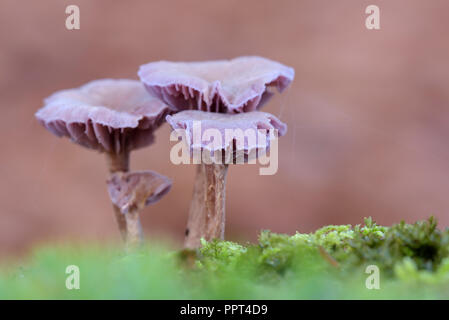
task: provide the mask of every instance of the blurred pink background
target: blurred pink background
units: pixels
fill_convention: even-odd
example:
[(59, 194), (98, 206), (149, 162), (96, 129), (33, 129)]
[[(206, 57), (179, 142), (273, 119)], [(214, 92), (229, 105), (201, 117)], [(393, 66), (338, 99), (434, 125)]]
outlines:
[[(203, 0), (177, 1), (48, 1), (0, 0), (0, 109), (1, 156), (0, 161), (0, 256), (20, 253), (38, 243), (74, 239), (118, 241), (119, 237), (105, 186), (106, 172), (104, 156), (55, 137), (38, 124), (34, 117), (44, 98), (57, 90), (74, 87), (97, 78), (137, 78), (136, 73), (140, 64), (157, 60), (191, 61), (230, 58), (243, 55), (261, 55), (296, 68), (296, 77), (291, 87), (282, 95), (277, 95), (263, 108), (288, 124), (290, 132), (280, 141), (278, 174), (271, 176), (260, 176), (256, 165), (234, 166), (229, 171), (227, 197), (227, 234), (229, 239), (254, 241), (260, 229), (290, 233), (311, 231), (325, 224), (361, 223), (366, 216), (371, 216), (379, 223), (388, 225), (404, 219), (409, 222), (435, 215), (443, 228), (449, 225), (449, 4), (448, 0), (369, 0), (299, 0), (283, 1), (246, 0), (208, 1)], [(156, 144), (132, 154), (132, 169), (151, 169), (175, 179), (172, 191), (158, 203), (146, 209), (142, 217), (146, 235), (169, 238), (181, 244), (194, 180), (194, 166), (173, 166), (169, 160), (169, 127), (165, 125), (156, 133)], [(65, 27), (65, 7), (71, 4), (79, 5), (81, 13), (81, 30), (68, 31)], [(380, 6), (381, 31), (372, 31), (365, 28), (365, 8), (371, 4)]]

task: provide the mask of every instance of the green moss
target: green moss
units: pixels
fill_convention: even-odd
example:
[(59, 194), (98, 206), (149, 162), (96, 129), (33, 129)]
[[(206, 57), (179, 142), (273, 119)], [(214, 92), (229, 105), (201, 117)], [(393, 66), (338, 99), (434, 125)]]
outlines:
[(426, 221), (422, 221), (411, 224), (407, 224), (402, 222), (389, 228), (381, 228), (376, 225), (370, 220), (366, 220), (366, 227), (357, 226), (353, 228), (354, 233), (352, 238), (343, 240), (343, 245), (335, 247), (334, 253), (338, 260), (343, 260), (348, 266), (356, 266), (369, 263), (376, 264), (391, 277), (394, 272), (395, 266), (406, 258), (413, 262), (418, 270), (436, 271), (442, 262), (444, 257), (448, 256), (449, 231), (442, 231), (437, 228), (437, 223), (433, 217)]
[[(361, 225), (326, 226), (310, 234), (285, 235), (262, 231), (257, 243), (244, 245), (228, 241), (202, 242), (202, 247), (196, 251), (175, 251), (166, 247), (148, 245), (132, 255), (124, 255), (119, 248), (106, 248), (99, 246), (44, 248), (39, 250), (21, 266), (0, 267), (0, 298), (5, 298), (112, 299), (142, 298), (173, 299), (239, 299), (366, 298), (447, 298), (449, 286), (449, 230), (439, 230), (433, 218), (412, 224), (400, 223), (387, 228), (378, 225), (369, 218)], [(73, 264), (79, 266), (81, 275), (81, 290), (69, 290), (65, 289), (66, 267)], [(365, 285), (366, 278), (365, 267), (375, 264), (380, 268), (381, 290), (368, 290)]]

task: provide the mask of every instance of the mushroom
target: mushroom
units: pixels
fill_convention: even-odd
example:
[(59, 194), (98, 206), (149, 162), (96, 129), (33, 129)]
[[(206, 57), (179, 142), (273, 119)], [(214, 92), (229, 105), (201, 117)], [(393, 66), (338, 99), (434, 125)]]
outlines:
[[(90, 82), (78, 88), (59, 91), (44, 100), (44, 106), (35, 115), (39, 122), (47, 129), (59, 137), (68, 137), (74, 142), (84, 147), (105, 153), (110, 174), (119, 173), (125, 173), (129, 171), (129, 151), (150, 145), (154, 140), (154, 132), (164, 121), (165, 117), (169, 112), (168, 106), (157, 98), (149, 94), (139, 81), (124, 79), (102, 79)], [(126, 217), (115, 203), (114, 210), (120, 232), (125, 240), (134, 238), (137, 236), (127, 234)], [(138, 214), (135, 215), (138, 223)]]
[(254, 111), (261, 107), (273, 94), (268, 88), (274, 86), (281, 92), (288, 87), (294, 77), (294, 69), (265, 58), (254, 56), (236, 58), (231, 60), (225, 60), (202, 62), (191, 62), (185, 63), (161, 61), (149, 63), (140, 67), (138, 74), (147, 89), (172, 107), (179, 110), (194, 109), (211, 112), (228, 113), (236, 113)]
[(156, 202), (169, 192), (171, 185), (171, 180), (166, 177), (155, 172), (147, 170), (148, 171), (121, 172), (115, 173), (111, 175), (107, 182), (110, 197), (113, 204), (118, 207), (126, 219), (127, 234), (129, 235), (127, 245), (130, 249), (142, 241), (142, 232), (139, 220), (139, 212), (146, 206)]
[[(228, 165), (235, 163), (246, 163), (263, 155), (269, 150), (270, 142), (278, 136), (284, 136), (287, 130), (287, 126), (274, 116), (268, 113), (257, 111), (232, 115), (206, 112), (193, 110), (187, 110), (166, 117), (167, 121), (178, 136), (183, 139), (192, 157), (200, 155), (202, 163), (197, 167), (201, 173), (197, 181), (195, 190), (198, 194), (194, 196), (195, 201), (192, 205), (187, 226), (185, 244), (186, 248), (195, 248), (199, 246), (201, 237), (208, 241), (216, 238), (224, 240), (225, 218), (225, 188)], [(238, 136), (237, 132), (243, 132), (244, 136)]]
[[(257, 110), (269, 100), (273, 94), (271, 87), (276, 87), (280, 93), (288, 87), (294, 77), (294, 69), (277, 62), (265, 58), (254, 56), (240, 57), (230, 60), (225, 60), (202, 62), (172, 62), (164, 61), (148, 63), (140, 67), (138, 74), (148, 91), (158, 97), (176, 110), (194, 109), (203, 111), (232, 114), (253, 111)], [(198, 165), (195, 181), (193, 195), (189, 212), (188, 226), (186, 232), (185, 246), (190, 247), (199, 245), (197, 232), (201, 233), (201, 226), (193, 227), (192, 221), (202, 220), (205, 215), (202, 196), (208, 191), (202, 189), (206, 184), (206, 174), (204, 166)]]

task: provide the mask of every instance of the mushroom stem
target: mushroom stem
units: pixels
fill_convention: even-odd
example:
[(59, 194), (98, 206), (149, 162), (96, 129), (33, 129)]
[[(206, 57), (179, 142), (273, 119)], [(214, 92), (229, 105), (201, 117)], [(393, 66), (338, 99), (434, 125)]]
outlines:
[(206, 179), (206, 188), (207, 192), (206, 201), (206, 229), (204, 238), (208, 241), (216, 238), (222, 240), (224, 239), (225, 221), (225, 189), (228, 166), (227, 164), (213, 164), (209, 165), (205, 165)]
[(125, 215), (126, 223), (126, 229), (127, 233), (126, 244), (127, 250), (131, 250), (137, 247), (142, 243), (143, 239), (143, 233), (139, 217), (139, 214), (137, 210), (131, 210)]
[(129, 151), (122, 151), (124, 152), (117, 153), (111, 152), (106, 154), (107, 156), (108, 169), (111, 174), (117, 172), (128, 172), (129, 170)]
[[(138, 225), (138, 228), (133, 227), (129, 229), (127, 225), (128, 218), (121, 211), (119, 207), (113, 204), (113, 207), (117, 223), (123, 240), (127, 243), (133, 239), (142, 239), (142, 230), (137, 212), (133, 215), (137, 215), (137, 218), (131, 219), (133, 223)], [(107, 161), (110, 174), (118, 172), (129, 172), (129, 151), (125, 150), (125, 151), (119, 153), (115, 153), (111, 152), (106, 154)], [(129, 232), (138, 232), (135, 234), (129, 234)]]
[(185, 238), (184, 247), (191, 249), (198, 248), (200, 245), (200, 240), (203, 235), (203, 230), (205, 230), (205, 215), (206, 217), (204, 202), (205, 202), (206, 188), (205, 190), (206, 183), (205, 166), (202, 164), (198, 164), (195, 179), (193, 194), (190, 206), (188, 219), (187, 226), (185, 232)]
[(224, 239), (225, 219), (225, 191), (226, 177), (228, 168), (227, 164), (203, 164), (198, 165), (193, 197), (190, 209), (184, 246), (187, 248), (199, 248), (201, 237), (208, 241), (214, 239)]

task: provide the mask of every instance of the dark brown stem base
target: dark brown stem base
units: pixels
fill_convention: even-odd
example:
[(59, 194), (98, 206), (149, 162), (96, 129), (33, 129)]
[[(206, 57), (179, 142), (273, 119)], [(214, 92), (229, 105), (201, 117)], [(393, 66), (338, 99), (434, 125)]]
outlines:
[(225, 191), (226, 177), (228, 168), (228, 164), (199, 164), (198, 164), (193, 196), (189, 213), (184, 246), (187, 248), (197, 248), (201, 245), (200, 240), (203, 238), (208, 241), (215, 239), (224, 239), (225, 221)]
[[(141, 243), (143, 239), (143, 234), (138, 212), (133, 212), (129, 217), (121, 212), (120, 208), (113, 204), (114, 212), (116, 219), (122, 238), (126, 243), (127, 247), (135, 246)], [(125, 151), (117, 154), (115, 153), (107, 153), (106, 155), (108, 167), (111, 174), (119, 172), (129, 172), (129, 151)]]

